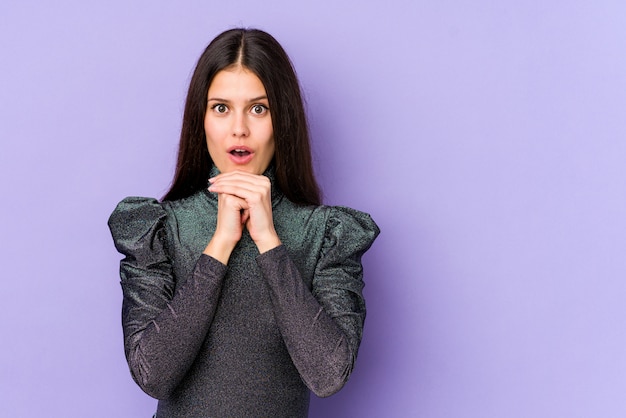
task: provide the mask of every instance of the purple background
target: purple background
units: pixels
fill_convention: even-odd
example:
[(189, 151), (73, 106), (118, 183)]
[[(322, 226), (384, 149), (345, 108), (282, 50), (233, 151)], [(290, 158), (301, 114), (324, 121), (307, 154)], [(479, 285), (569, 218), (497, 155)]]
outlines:
[(626, 1), (319, 1), (186, 1), (37, 2), (16, 0), (0, 2), (0, 147), (2, 296), (0, 306), (0, 417), (149, 417), (156, 403), (133, 384), (122, 354), (118, 257), (105, 223), (116, 202), (128, 195), (162, 196), (171, 178), (185, 92), (195, 62), (207, 42), (224, 29), (240, 25), (261, 27), (275, 35), (294, 60), (308, 101), (317, 169), (328, 203), (348, 205), (372, 213), (383, 232), (365, 260), (369, 313), (357, 370), (343, 391), (327, 400), (313, 399), (311, 417), (626, 417), (626, 253)]

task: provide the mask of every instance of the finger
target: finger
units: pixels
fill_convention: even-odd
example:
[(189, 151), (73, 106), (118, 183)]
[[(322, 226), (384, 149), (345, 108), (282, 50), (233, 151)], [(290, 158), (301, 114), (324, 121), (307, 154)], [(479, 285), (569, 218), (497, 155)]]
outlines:
[(215, 193), (234, 196), (241, 199), (251, 203), (264, 200), (267, 200), (263, 198), (270, 195), (266, 190), (258, 188), (252, 188), (240, 185), (221, 184), (223, 185), (211, 186), (208, 191)]
[(269, 184), (269, 180), (267, 177), (260, 175), (254, 175), (249, 173), (239, 172), (230, 172), (232, 173), (221, 174), (215, 177), (209, 179), (210, 184), (217, 184), (221, 182), (234, 182), (250, 184), (263, 185)]
[(214, 177), (214, 178), (209, 179), (211, 186), (234, 185), (238, 185), (253, 190), (260, 188), (267, 189), (271, 188), (271, 184), (268, 178), (264, 176), (253, 175), (248, 173), (237, 172), (233, 172)]
[(246, 200), (240, 197), (233, 194), (222, 193), (218, 193), (218, 208), (230, 209), (238, 212), (245, 209), (248, 209), (249, 206)]
[(242, 225), (246, 224), (250, 217), (250, 215), (249, 210), (246, 209), (241, 211), (241, 223)]
[(252, 182), (236, 178), (223, 178), (215, 181), (208, 189), (210, 192), (234, 195), (247, 200), (254, 199), (258, 199), (262, 197), (268, 197), (271, 192), (271, 185), (268, 180), (264, 181), (258, 181)]
[(238, 170), (229, 172), (218, 174), (218, 175), (209, 179), (209, 182), (213, 182), (220, 179), (232, 178), (239, 179), (247, 179), (254, 182), (254, 179), (259, 179), (263, 180), (268, 178), (266, 176), (254, 174)]

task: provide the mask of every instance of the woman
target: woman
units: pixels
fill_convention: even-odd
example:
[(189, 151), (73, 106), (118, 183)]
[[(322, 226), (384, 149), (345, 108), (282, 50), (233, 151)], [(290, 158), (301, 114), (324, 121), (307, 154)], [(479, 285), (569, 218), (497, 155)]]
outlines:
[(307, 417), (310, 390), (319, 396), (328, 396), (341, 389), (352, 371), (360, 342), (365, 314), (361, 258), (380, 231), (368, 215), (348, 208), (322, 206), (312, 167), (306, 119), (297, 78), (286, 53), (274, 38), (259, 30), (237, 29), (226, 31), (213, 40), (201, 56), (191, 80), (185, 107), (177, 165), (173, 184), (161, 202), (154, 199), (130, 197), (121, 201), (108, 222), (117, 250), (126, 257), (121, 261), (122, 311), (125, 352), (133, 378), (145, 392), (159, 400), (156, 417)]

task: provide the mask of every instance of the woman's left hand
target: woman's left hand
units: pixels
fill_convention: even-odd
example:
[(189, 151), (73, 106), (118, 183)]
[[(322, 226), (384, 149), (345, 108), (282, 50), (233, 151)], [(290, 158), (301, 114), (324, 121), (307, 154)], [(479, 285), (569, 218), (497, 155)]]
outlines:
[(242, 220), (261, 254), (281, 244), (274, 227), (272, 213), (271, 188), (270, 180), (266, 176), (251, 174), (240, 170), (221, 174), (213, 178), (209, 179), (210, 183), (209, 191), (221, 194), (229, 194), (243, 199), (245, 203), (242, 213)]

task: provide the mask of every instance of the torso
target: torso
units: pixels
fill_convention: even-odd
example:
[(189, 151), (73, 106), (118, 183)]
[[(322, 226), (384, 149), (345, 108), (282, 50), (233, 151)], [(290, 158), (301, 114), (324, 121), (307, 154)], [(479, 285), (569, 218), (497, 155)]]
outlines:
[[(309, 394), (289, 356), (275, 321), (268, 288), (255, 261), (259, 251), (245, 230), (243, 236), (231, 256), (220, 299), (211, 327), (193, 366), (170, 399), (159, 402), (158, 417), (197, 417), (199, 413), (206, 415), (206, 411), (216, 416), (242, 416), (303, 417), (307, 415)], [(217, 208), (214, 200), (204, 190), (184, 200), (163, 203), (168, 215), (168, 252), (171, 256), (177, 287), (191, 274), (197, 260), (210, 239), (215, 228)], [(327, 211), (322, 207), (303, 207), (294, 205), (285, 198), (274, 200), (273, 211), (275, 229), (306, 284), (310, 289), (324, 236)]]

